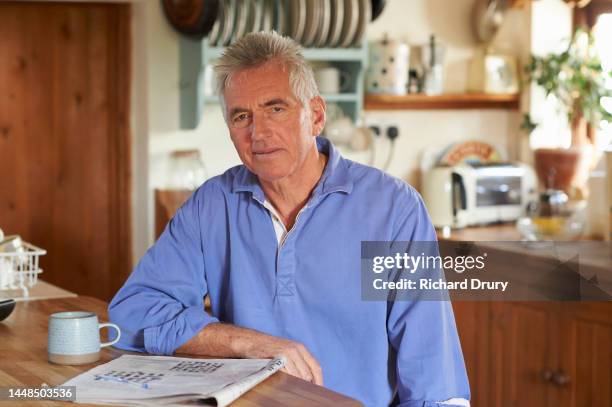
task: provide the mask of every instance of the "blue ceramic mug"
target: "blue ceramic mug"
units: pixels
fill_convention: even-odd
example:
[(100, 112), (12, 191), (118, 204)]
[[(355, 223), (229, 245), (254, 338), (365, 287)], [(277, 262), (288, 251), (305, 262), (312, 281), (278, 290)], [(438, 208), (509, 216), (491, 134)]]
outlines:
[[(48, 358), (50, 362), (65, 365), (74, 365), (90, 363), (97, 361), (100, 356), (100, 348), (115, 344), (120, 338), (120, 330), (117, 325), (110, 323), (99, 323), (96, 313), (91, 312), (81, 311), (73, 311), (71, 312), (61, 312), (52, 314), (49, 318), (48, 337)], [(111, 327), (117, 330), (117, 336), (114, 341), (100, 343), (100, 335), (99, 330), (104, 327)]]

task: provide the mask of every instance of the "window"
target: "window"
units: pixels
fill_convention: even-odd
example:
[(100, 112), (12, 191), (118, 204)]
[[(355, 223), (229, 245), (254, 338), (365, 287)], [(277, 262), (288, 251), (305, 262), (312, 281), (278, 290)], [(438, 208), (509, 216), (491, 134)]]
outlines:
[[(597, 18), (593, 29), (596, 45), (602, 62), (603, 69), (607, 71), (612, 71), (612, 12), (600, 14)], [(597, 135), (596, 139), (599, 146), (604, 147), (609, 145), (612, 141), (612, 123), (604, 121), (603, 120), (597, 130)], [(612, 98), (602, 98), (602, 105), (607, 111), (612, 112)], [(607, 87), (612, 90), (612, 78), (608, 78)]]

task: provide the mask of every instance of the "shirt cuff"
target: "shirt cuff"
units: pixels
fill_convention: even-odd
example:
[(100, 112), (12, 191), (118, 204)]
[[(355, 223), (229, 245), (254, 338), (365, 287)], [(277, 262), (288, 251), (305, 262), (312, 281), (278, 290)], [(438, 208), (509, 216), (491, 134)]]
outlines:
[(160, 325), (144, 329), (144, 344), (145, 350), (149, 353), (159, 355), (172, 355), (175, 350), (192, 338), (206, 326), (211, 323), (220, 322), (217, 318), (211, 316), (204, 311), (201, 305), (184, 308), (176, 317)]
[(396, 407), (470, 407), (470, 401), (466, 399), (462, 398), (454, 398), (444, 401), (406, 401), (401, 403)]

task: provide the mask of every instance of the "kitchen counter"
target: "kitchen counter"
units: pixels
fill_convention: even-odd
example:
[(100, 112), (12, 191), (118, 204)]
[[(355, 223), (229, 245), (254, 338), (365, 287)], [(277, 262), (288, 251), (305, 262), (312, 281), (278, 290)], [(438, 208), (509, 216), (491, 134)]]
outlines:
[(436, 229), (439, 240), (464, 241), (519, 241), (523, 238), (518, 230), (517, 230), (514, 222), (510, 223), (506, 223), (493, 225), (470, 227), (459, 229), (452, 229), (450, 236), (445, 237), (443, 234), (441, 229)]
[[(450, 236), (444, 236), (441, 230), (437, 231), (441, 255), (472, 254), (479, 253), (488, 255), (485, 270), (489, 279), (511, 280), (514, 287), (523, 289), (528, 293), (536, 287), (542, 288), (546, 293), (545, 299), (588, 299), (593, 300), (612, 299), (612, 246), (610, 242), (585, 240), (561, 242), (525, 242), (513, 223), (452, 230)], [(500, 297), (494, 296), (490, 298), (495, 300), (522, 299), (532, 299), (530, 294), (517, 298), (507, 292), (508, 297)]]
[[(112, 348), (102, 348), (101, 359), (96, 363), (77, 366), (65, 366), (52, 364), (47, 361), (47, 339), (48, 317), (51, 313), (70, 310), (88, 310), (96, 313), (101, 321), (107, 321), (107, 303), (94, 298), (79, 296), (72, 298), (19, 302), (10, 316), (0, 324), (0, 387), (39, 387), (44, 383), (54, 386), (59, 385), (71, 378), (102, 363), (107, 362), (123, 354), (131, 353)], [(313, 405), (324, 406), (361, 406), (358, 401), (327, 389), (296, 378), (282, 372), (278, 372), (243, 395), (231, 406), (268, 406), (272, 405), (295, 406)], [(68, 402), (52, 401), (19, 401), (18, 406), (69, 406)], [(0, 401), (0, 405), (14, 405), (12, 401)]]

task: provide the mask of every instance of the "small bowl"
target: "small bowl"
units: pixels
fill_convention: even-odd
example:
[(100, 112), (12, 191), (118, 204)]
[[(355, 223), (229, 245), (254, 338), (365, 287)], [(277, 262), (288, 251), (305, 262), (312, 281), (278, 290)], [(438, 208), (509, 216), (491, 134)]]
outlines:
[(7, 299), (9, 300), (0, 300), (0, 321), (2, 321), (8, 317), (11, 314), (15, 307), (16, 303), (16, 301), (12, 299)]

